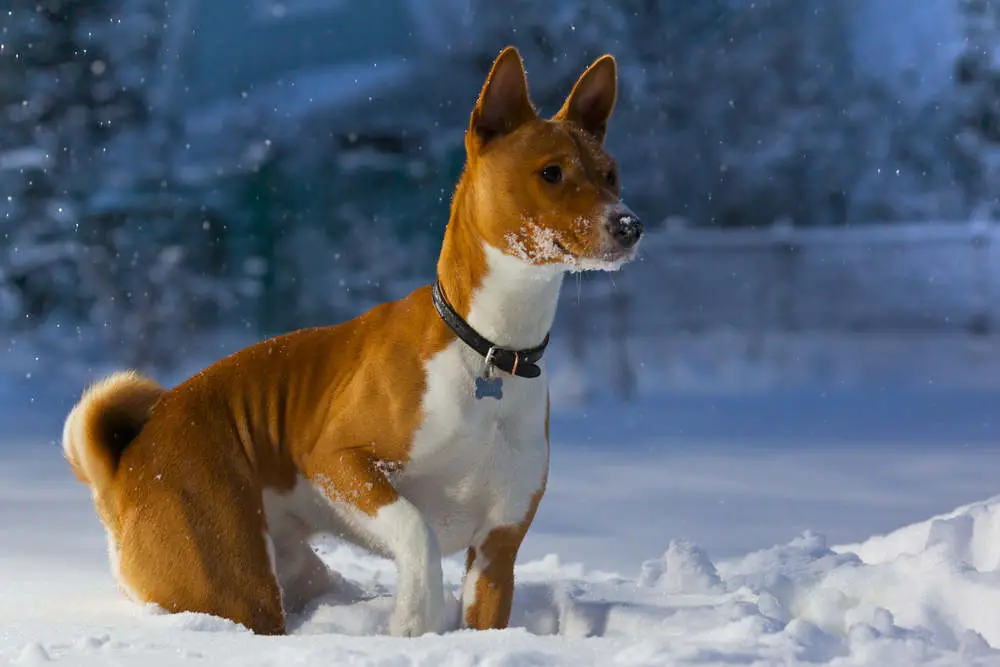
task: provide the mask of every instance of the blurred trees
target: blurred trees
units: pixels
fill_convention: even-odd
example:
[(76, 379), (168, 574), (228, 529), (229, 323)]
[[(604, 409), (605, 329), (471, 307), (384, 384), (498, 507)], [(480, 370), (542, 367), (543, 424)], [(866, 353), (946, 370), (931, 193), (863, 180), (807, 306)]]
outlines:
[(1000, 219), (1000, 0), (957, 0), (961, 12), (964, 47), (955, 65), (955, 79), (959, 90), (954, 101), (960, 121), (958, 137), (960, 149), (969, 164), (968, 186), (971, 199), (978, 213), (990, 219)]
[(856, 66), (850, 48), (854, 0), (701, 0), (593, 2), (468, 0), (469, 21), (454, 43), (427, 56), (403, 89), (350, 111), (270, 120), (235, 101), (213, 136), (190, 137), (190, 109), (174, 107), (163, 46), (171, 18), (158, 0), (45, 0), (19, 4), (0, 25), (0, 326), (77, 325), (119, 348), (129, 363), (164, 364), (183, 349), (186, 334), (221, 322), (264, 334), (340, 319), (430, 276), (452, 188), (463, 158), (461, 138), (472, 102), (493, 57), (505, 44), (516, 44), (524, 54), (533, 96), (545, 114), (555, 112), (582, 69), (603, 52), (615, 53), (622, 73), (619, 105), (608, 141), (622, 168), (625, 195), (651, 226), (671, 215), (701, 226), (766, 226), (781, 218), (799, 225), (836, 225), (996, 214), (1000, 104), (996, 57), (998, 0), (954, 0), (964, 22), (965, 47), (956, 65), (956, 87), (917, 95), (915, 74), (887, 82)]
[(555, 108), (577, 74), (596, 56), (609, 51), (618, 56), (623, 90), (608, 141), (620, 161), (627, 193), (634, 207), (658, 218), (677, 216), (699, 226), (766, 226), (781, 218), (811, 226), (921, 219), (961, 218), (969, 214), (967, 165), (956, 141), (958, 122), (950, 90), (929, 98), (917, 93), (913, 75), (887, 82), (856, 66), (851, 48), (855, 0), (762, 0), (755, 2), (736, 0), (625, 0), (613, 3), (472, 2), (480, 66), (505, 43), (515, 43), (525, 52), (532, 92), (544, 107)]
[(178, 110), (171, 110), (158, 95), (160, 43), (166, 21), (162, 3), (151, 0), (47, 0), (37, 3), (17, 3), (3, 22), (0, 56), (0, 187), (5, 196), (0, 206), (0, 320), (7, 326), (30, 327), (49, 322), (70, 329), (80, 321), (97, 324), (95, 332), (130, 364), (147, 365), (168, 361), (166, 354), (184, 334), (209, 321), (216, 307), (230, 303), (240, 282), (230, 280), (218, 248), (226, 214), (210, 204), (218, 192), (212, 183), (185, 183), (179, 174), (177, 156), (183, 145)]

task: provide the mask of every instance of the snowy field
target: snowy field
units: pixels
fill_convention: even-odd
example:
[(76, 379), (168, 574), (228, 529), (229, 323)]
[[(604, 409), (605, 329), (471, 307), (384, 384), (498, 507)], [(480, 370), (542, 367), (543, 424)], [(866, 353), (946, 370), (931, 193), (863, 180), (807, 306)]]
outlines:
[[(996, 390), (931, 392), (910, 390), (778, 390), (724, 394), (650, 392), (631, 406), (601, 398), (587, 407), (566, 407), (554, 415), (552, 481), (521, 557), (512, 628), (501, 632), (456, 631), (406, 641), (383, 635), (395, 582), (392, 564), (328, 540), (315, 543), (325, 561), (365, 590), (361, 601), (324, 600), (291, 623), (291, 637), (259, 638), (223, 620), (194, 615), (163, 615), (131, 604), (116, 592), (106, 564), (105, 541), (85, 489), (72, 479), (61, 459), (55, 438), (78, 381), (36, 375), (5, 383), (1, 402), (6, 435), (0, 445), (0, 664), (131, 665), (417, 665), (450, 666), (633, 665), (1000, 665), (1000, 456)], [(451, 558), (445, 568), (450, 593), (456, 596), (462, 568)]]

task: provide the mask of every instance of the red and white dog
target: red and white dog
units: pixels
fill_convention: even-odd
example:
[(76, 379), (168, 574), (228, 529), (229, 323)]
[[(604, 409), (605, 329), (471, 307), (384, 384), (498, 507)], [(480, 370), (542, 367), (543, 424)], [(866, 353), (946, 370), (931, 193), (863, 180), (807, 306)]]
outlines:
[(133, 372), (118, 373), (90, 387), (66, 419), (62, 446), (75, 474), (92, 487), (96, 508), (107, 530), (112, 569), (123, 591), (137, 601), (155, 603), (169, 611), (196, 611), (226, 617), (264, 635), (285, 632), (285, 614), (328, 590), (336, 580), (307, 544), (315, 533), (332, 533), (396, 561), (398, 590), (389, 632), (409, 636), (442, 630), (442, 556), (467, 549), (467, 575), (462, 592), (463, 622), (470, 628), (503, 628), (509, 623), (515, 558), (543, 494), (548, 472), (548, 393), (542, 359), (564, 272), (585, 269), (614, 270), (633, 257), (642, 225), (620, 201), (615, 162), (602, 150), (606, 127), (616, 100), (616, 65), (612, 56), (601, 57), (581, 76), (559, 112), (549, 120), (539, 117), (530, 101), (521, 57), (510, 47), (496, 59), (471, 116), (466, 138), (467, 162), (454, 196), (434, 283), (340, 325), (296, 331), (253, 345), (221, 360), (169, 391)]

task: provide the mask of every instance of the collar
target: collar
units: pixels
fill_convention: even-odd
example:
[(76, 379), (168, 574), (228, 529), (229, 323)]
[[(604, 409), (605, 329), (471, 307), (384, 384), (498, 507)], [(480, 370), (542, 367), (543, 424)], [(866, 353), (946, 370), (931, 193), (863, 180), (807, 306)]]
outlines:
[(459, 339), (486, 359), (487, 365), (497, 368), (509, 374), (525, 378), (534, 378), (540, 376), (541, 370), (537, 363), (542, 357), (549, 341), (548, 333), (541, 344), (532, 348), (521, 350), (514, 350), (498, 346), (481, 335), (458, 314), (446, 299), (439, 280), (435, 280), (432, 289), (432, 297), (434, 305), (440, 317)]

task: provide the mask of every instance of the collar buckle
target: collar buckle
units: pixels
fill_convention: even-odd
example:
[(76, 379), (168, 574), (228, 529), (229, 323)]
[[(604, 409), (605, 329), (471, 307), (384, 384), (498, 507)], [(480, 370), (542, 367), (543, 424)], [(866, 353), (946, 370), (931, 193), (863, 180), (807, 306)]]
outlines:
[(494, 357), (498, 349), (496, 345), (492, 345), (485, 356), (485, 366), (484, 377), (488, 379), (493, 376), (495, 369)]

